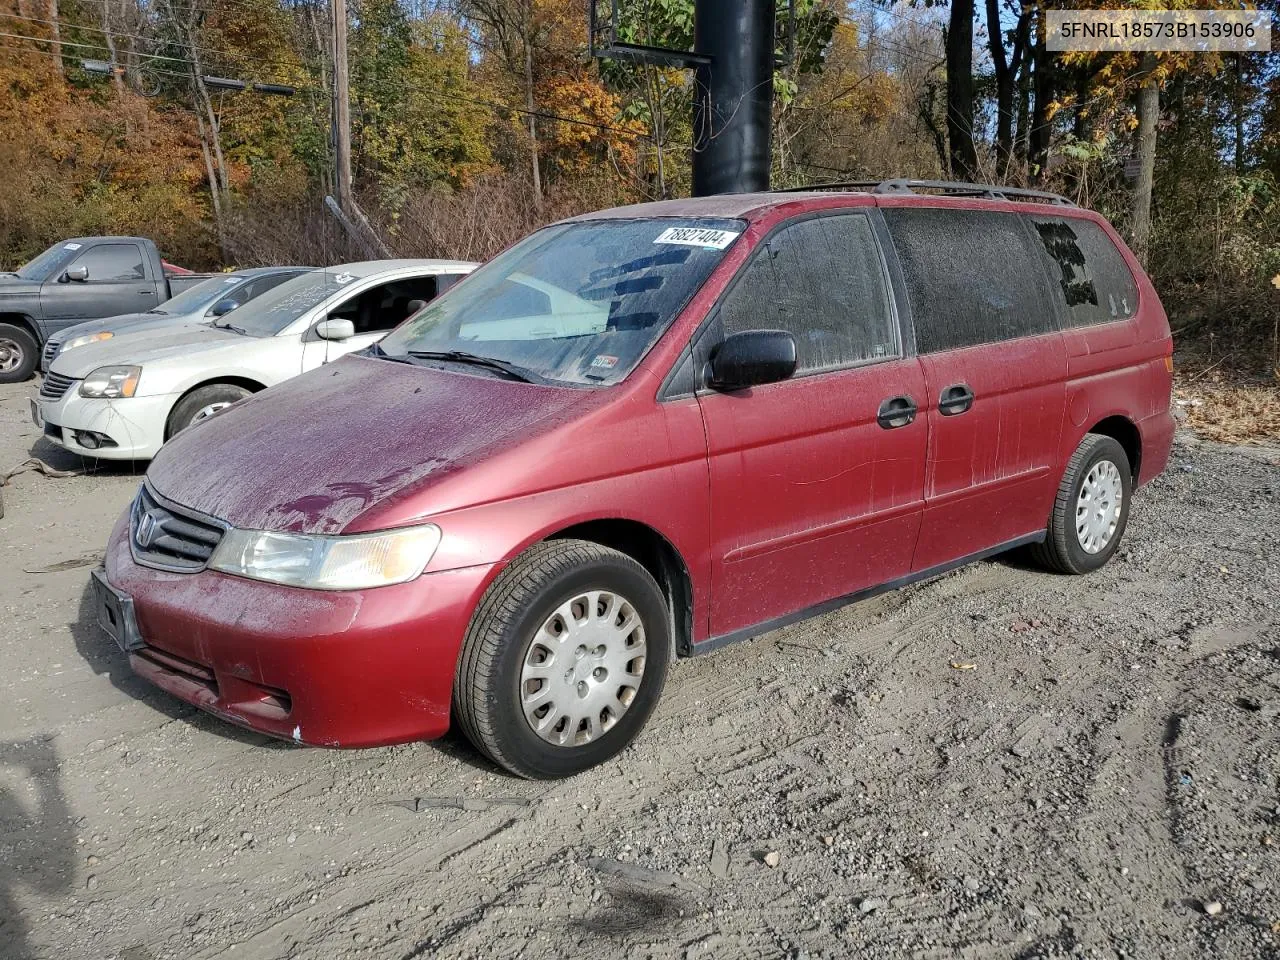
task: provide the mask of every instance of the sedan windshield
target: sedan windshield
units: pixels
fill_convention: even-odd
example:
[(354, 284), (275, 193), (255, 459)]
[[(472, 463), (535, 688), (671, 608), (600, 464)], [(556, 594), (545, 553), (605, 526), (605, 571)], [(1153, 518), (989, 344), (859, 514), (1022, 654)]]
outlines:
[(195, 285), (160, 305), (151, 312), (175, 315), (183, 315), (201, 312), (238, 289), (247, 279), (237, 276), (211, 278)]
[(657, 219), (583, 221), (549, 227), (526, 238), (401, 325), (381, 342), (380, 351), (391, 358), (449, 362), (449, 353), (484, 357), (546, 380), (585, 385), (614, 384), (625, 378), (688, 302), (745, 227), (739, 219)]
[(357, 279), (352, 274), (339, 270), (318, 270), (300, 275), (275, 287), (236, 310), (234, 314), (234, 327), (249, 336), (268, 337), (278, 334), (309, 310), (318, 305)]

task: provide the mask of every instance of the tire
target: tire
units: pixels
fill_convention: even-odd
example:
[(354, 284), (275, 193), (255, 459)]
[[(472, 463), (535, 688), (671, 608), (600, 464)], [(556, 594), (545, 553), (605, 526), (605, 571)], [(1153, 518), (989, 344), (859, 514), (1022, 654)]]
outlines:
[(193, 424), (250, 395), (251, 391), (241, 386), (230, 384), (210, 384), (193, 390), (176, 403), (167, 422), (165, 439), (167, 440)]
[[(1128, 457), (1119, 443), (1110, 437), (1088, 433), (1070, 459), (1058, 490), (1044, 542), (1031, 547), (1031, 555), (1039, 564), (1053, 571), (1066, 574), (1085, 574), (1102, 567), (1116, 551), (1126, 528), (1132, 496), (1132, 482)], [(1086, 482), (1092, 478), (1097, 482), (1091, 503), (1101, 503), (1107, 515), (1085, 507), (1082, 492)], [(1114, 509), (1114, 490), (1120, 490), (1119, 510)], [(1082, 532), (1077, 529), (1078, 521), (1088, 521)]]
[[(455, 715), (467, 738), (491, 760), (513, 774), (530, 779), (552, 779), (574, 775), (614, 757), (637, 736), (659, 699), (670, 659), (669, 615), (664, 596), (649, 572), (625, 554), (584, 540), (557, 540), (536, 544), (511, 563), (490, 586), (470, 620), (453, 686)], [(628, 608), (639, 620), (628, 634)], [(594, 711), (595, 733), (582, 727)], [(590, 595), (597, 597), (594, 612), (586, 603)]]
[(39, 361), (39, 345), (33, 335), (23, 327), (7, 323), (0, 323), (0, 383), (15, 383), (24, 381), (31, 377)]

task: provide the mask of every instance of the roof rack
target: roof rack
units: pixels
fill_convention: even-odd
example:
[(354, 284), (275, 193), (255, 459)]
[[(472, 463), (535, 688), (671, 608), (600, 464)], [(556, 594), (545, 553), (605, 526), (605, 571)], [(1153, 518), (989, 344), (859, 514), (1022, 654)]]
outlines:
[(799, 192), (841, 190), (857, 190), (880, 194), (915, 194), (920, 190), (941, 192), (946, 195), (961, 197), (979, 197), (987, 199), (1035, 201), (1067, 206), (1076, 206), (1074, 202), (1062, 195), (1044, 191), (1006, 186), (947, 181), (900, 179), (881, 180), (838, 181), (784, 189), (777, 192)]

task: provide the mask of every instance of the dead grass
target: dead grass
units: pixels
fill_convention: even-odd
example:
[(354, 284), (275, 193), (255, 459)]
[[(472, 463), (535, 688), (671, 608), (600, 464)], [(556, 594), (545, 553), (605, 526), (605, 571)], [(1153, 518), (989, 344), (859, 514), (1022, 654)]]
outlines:
[(1174, 407), (1185, 416), (1185, 423), (1201, 438), (1231, 444), (1267, 444), (1280, 443), (1280, 380), (1269, 384), (1236, 382), (1224, 376), (1209, 375), (1200, 379), (1191, 376), (1181, 377), (1175, 382)]

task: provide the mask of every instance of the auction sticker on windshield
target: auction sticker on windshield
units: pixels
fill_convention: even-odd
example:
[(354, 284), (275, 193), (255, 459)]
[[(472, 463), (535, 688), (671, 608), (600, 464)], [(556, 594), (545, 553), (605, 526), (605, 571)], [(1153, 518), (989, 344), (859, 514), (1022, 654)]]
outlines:
[(666, 230), (653, 241), (656, 244), (674, 244), (694, 246), (723, 250), (739, 236), (739, 232), (715, 229), (688, 227), (674, 227)]

